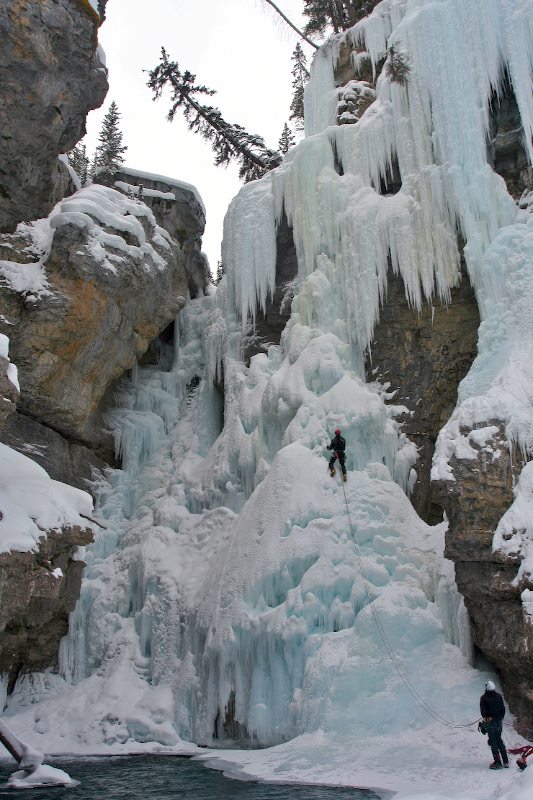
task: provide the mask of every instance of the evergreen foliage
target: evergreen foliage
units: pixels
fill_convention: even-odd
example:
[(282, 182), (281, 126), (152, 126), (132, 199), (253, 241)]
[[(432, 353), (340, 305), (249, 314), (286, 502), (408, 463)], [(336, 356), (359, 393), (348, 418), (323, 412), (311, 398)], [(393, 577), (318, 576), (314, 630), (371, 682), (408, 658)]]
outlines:
[(82, 186), (86, 183), (89, 175), (89, 159), (86, 153), (86, 147), (84, 144), (78, 143), (66, 154), (70, 165), (74, 170), (80, 179)]
[(306, 25), (304, 30), (306, 34), (314, 34), (323, 35), (332, 31), (336, 33), (349, 28), (372, 11), (380, 0), (304, 0), (304, 15), (308, 17), (309, 21)]
[(298, 42), (291, 57), (293, 64), (292, 73), (293, 79), (292, 83), (293, 91), (293, 98), (290, 107), (291, 113), (289, 119), (293, 122), (297, 132), (303, 132), (304, 126), (304, 92), (305, 86), (309, 78), (309, 71), (307, 67), (307, 59), (300, 44)]
[(411, 59), (408, 53), (396, 51), (393, 47), (389, 47), (388, 56), (385, 66), (385, 72), (392, 82), (398, 83), (402, 85), (406, 85), (411, 68)]
[(240, 163), (239, 176), (244, 182), (261, 177), (268, 171), (280, 163), (280, 156), (278, 152), (267, 148), (261, 135), (249, 134), (242, 126), (225, 121), (219, 109), (209, 105), (202, 104), (199, 97), (215, 95), (215, 91), (201, 84), (196, 84), (196, 76), (187, 70), (181, 71), (177, 62), (170, 61), (164, 48), (162, 48), (160, 63), (149, 72), (148, 86), (153, 92), (154, 100), (160, 98), (165, 86), (171, 89), (171, 106), (167, 116), (169, 121), (173, 120), (177, 111), (181, 110), (188, 124), (189, 129), (200, 134), (211, 146), (215, 154), (215, 164), (227, 166), (232, 160)]
[(117, 104), (113, 100), (103, 120), (91, 169), (92, 176), (102, 169), (116, 170), (121, 166), (124, 161), (123, 153), (127, 150), (127, 146), (122, 145), (122, 133), (119, 128), (120, 114)]
[(278, 144), (279, 150), (284, 156), (292, 146), (293, 147), (295, 143), (295, 137), (293, 133), (286, 122), (285, 123)]
[(216, 275), (213, 282), (215, 286), (219, 286), (218, 285), (222, 279), (225, 274), (225, 268), (222, 261), (220, 259), (217, 263), (217, 268)]

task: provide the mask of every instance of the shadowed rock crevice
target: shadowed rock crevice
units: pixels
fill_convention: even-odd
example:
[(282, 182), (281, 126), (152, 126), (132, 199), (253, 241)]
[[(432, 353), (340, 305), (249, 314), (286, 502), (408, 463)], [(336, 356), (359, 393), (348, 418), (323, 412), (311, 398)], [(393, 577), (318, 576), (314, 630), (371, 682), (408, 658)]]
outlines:
[(109, 465), (119, 466), (114, 456), (114, 443), (110, 435), (107, 448), (88, 447), (86, 443), (70, 439), (54, 429), (23, 413), (17, 411), (8, 418), (0, 437), (1, 442), (30, 458), (44, 468), (51, 478), (90, 492), (90, 482)]
[(493, 94), (491, 105), (490, 123), (487, 146), (487, 158), (490, 165), (505, 181), (509, 192), (514, 199), (518, 200), (525, 189), (533, 189), (533, 168), (529, 165), (527, 153), (524, 144), (524, 133), (515, 94), (510, 79), (506, 77), (499, 95)]
[(260, 309), (257, 310), (255, 325), (246, 342), (243, 358), (248, 365), (253, 356), (260, 352), (264, 352), (269, 344), (279, 344), (282, 333), (290, 317), (291, 305), (293, 295), (291, 285), (298, 273), (297, 257), (291, 229), (284, 212), (277, 231), (277, 246), (275, 291), (273, 297), (268, 297), (265, 312)]

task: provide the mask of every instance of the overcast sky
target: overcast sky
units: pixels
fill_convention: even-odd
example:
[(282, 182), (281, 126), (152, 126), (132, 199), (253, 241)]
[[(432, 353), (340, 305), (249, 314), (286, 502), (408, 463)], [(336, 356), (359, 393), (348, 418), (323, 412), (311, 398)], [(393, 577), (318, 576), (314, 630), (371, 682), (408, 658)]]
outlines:
[[(206, 206), (207, 222), (203, 245), (214, 273), (220, 255), (223, 218), (230, 200), (240, 188), (236, 167), (214, 168), (212, 150), (199, 136), (189, 132), (180, 114), (170, 124), (166, 119), (168, 101), (163, 98), (154, 103), (143, 70), (157, 65), (162, 45), (179, 66), (196, 74), (198, 82), (218, 91), (208, 102), (218, 107), (228, 121), (241, 124), (249, 131), (263, 136), (267, 145), (276, 149), (284, 122), (288, 119), (292, 95), (291, 56), (297, 41), (297, 35), (279, 23), (277, 15), (260, 0), (152, 0), (109, 0), (105, 21), (100, 30), (100, 42), (106, 53), (110, 89), (102, 109), (90, 113), (87, 121), (88, 135), (85, 141), (91, 157), (104, 113), (112, 100), (116, 101), (122, 116), (126, 166), (169, 176), (196, 185)], [(278, 0), (278, 4), (296, 24), (303, 25), (302, 0)], [(303, 43), (308, 62), (312, 56), (311, 48)]]

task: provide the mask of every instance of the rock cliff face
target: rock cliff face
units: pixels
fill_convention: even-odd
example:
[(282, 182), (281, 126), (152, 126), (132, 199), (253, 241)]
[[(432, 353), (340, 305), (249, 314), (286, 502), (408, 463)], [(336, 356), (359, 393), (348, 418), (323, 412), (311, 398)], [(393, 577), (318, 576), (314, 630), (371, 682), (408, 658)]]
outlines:
[(8, 676), (8, 690), (11, 689), (20, 673), (44, 670), (57, 665), (59, 641), (68, 632), (68, 614), (73, 610), (79, 595), (82, 573), (85, 564), (80, 556), (79, 547), (90, 543), (93, 539), (91, 531), (74, 526), (56, 531), (49, 531), (36, 552), (13, 552), (0, 554), (0, 673)]
[(392, 395), (391, 403), (409, 410), (396, 418), (402, 425), (402, 429), (418, 447), (418, 460), (415, 466), (417, 477), (410, 500), (419, 514), (429, 524), (442, 521), (442, 508), (434, 503), (430, 481), (431, 465), (438, 433), (454, 409), (457, 399), (457, 386), (468, 371), (477, 351), (477, 335), (479, 316), (476, 299), (464, 272), (461, 285), (452, 291), (451, 303), (447, 307), (435, 299), (433, 307), (425, 303), (418, 313), (410, 307), (405, 295), (405, 287), (400, 277), (389, 273), (386, 296), (367, 361), (367, 381), (380, 381)]
[(529, 165), (526, 151), (524, 145), (524, 135), (517, 103), (512, 86), (506, 80), (500, 98), (494, 97), (490, 125), (488, 147), (488, 154), (489, 162), (495, 171), (503, 177), (506, 182), (508, 190), (515, 200), (519, 199), (525, 190), (530, 190), (533, 186), (533, 168)]
[[(0, 4), (0, 84), (1, 88), (0, 122), (0, 232), (13, 231), (18, 222), (46, 216), (54, 204), (64, 196), (68, 175), (65, 167), (56, 157), (74, 146), (85, 134), (85, 121), (88, 111), (101, 106), (107, 91), (107, 73), (97, 54), (97, 30), (101, 20), (88, 0), (13, 0)], [(105, 6), (105, 0), (100, 4), (101, 12)]]
[[(66, 164), (57, 157), (82, 139), (88, 111), (101, 105), (107, 91), (107, 73), (97, 49), (97, 30), (104, 16), (106, 0), (15, 0), (0, 5), (0, 244), (0, 440), (44, 467), (52, 478), (85, 489), (94, 469), (114, 461), (113, 443), (101, 420), (119, 380), (174, 318), (189, 296), (202, 292), (209, 280), (208, 265), (200, 250), (205, 218), (203, 207), (193, 187), (156, 176), (125, 172), (101, 177), (104, 184), (75, 192)], [(7, 676), (9, 690), (19, 674), (56, 666), (59, 641), (68, 630), (68, 617), (78, 598), (84, 564), (82, 547), (92, 541), (92, 531), (73, 523), (47, 531), (32, 520), (43, 535), (32, 551), (0, 553), (0, 673)], [(7, 540), (15, 541), (7, 505), (0, 517)], [(21, 395), (8, 377), (9, 358), (18, 367)], [(8, 477), (3, 473), (2, 484), (9, 487)]]
[[(171, 322), (192, 288), (195, 293), (207, 283), (207, 269), (199, 244), (204, 224), (203, 212), (194, 193), (184, 188), (176, 199), (176, 186), (165, 185), (166, 191), (145, 189), (145, 196), (166, 226), (160, 225), (145, 201), (104, 186), (87, 187), (63, 202), (48, 219), (36, 226), (22, 226), (14, 236), (4, 236), (4, 248), (10, 255), (11, 272), (5, 267), (1, 299), (11, 338), (11, 356), (20, 371), (21, 391), (17, 414), (12, 417), (4, 433), (3, 441), (29, 454), (56, 479), (82, 486), (92, 467), (113, 461), (113, 444), (102, 422), (102, 415), (110, 401), (115, 383), (144, 353), (153, 339)], [(45, 253), (38, 248), (45, 241)]]
[[(506, 699), (518, 722), (517, 728), (529, 739), (533, 725), (533, 688), (531, 682), (533, 671), (533, 625), (525, 619), (520, 595), (524, 586), (512, 585), (517, 572), (517, 558), (511, 558), (493, 548), (494, 533), (501, 518), (513, 501), (513, 485), (523, 465), (510, 453), (503, 427), (497, 420), (488, 420), (487, 425), (493, 425), (498, 432), (491, 439), (489, 447), (482, 447), (472, 441), (471, 446), (479, 452), (476, 459), (452, 459), (450, 463), (455, 478), (455, 482), (445, 481), (433, 483), (434, 496), (446, 511), (449, 519), (449, 527), (446, 537), (446, 556), (454, 561), (457, 585), (464, 598), (470, 617), (473, 642), (486, 657), (499, 668)], [(469, 435), (469, 430), (462, 430), (463, 435)]]

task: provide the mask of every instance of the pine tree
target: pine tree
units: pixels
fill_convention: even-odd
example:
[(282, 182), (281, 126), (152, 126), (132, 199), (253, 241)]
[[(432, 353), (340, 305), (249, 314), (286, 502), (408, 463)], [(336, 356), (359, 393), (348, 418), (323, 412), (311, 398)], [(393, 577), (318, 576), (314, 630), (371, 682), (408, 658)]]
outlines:
[(303, 132), (304, 126), (304, 92), (305, 86), (309, 78), (309, 71), (307, 67), (307, 59), (300, 44), (298, 42), (291, 57), (293, 64), (292, 72), (293, 80), (292, 84), (293, 90), (293, 98), (290, 107), (291, 113), (289, 119), (294, 122), (294, 125), (297, 132)]
[(303, 30), (307, 34), (316, 34), (323, 35), (332, 31), (336, 33), (349, 28), (373, 10), (380, 0), (304, 0), (305, 7), (302, 13), (310, 19)]
[(82, 186), (87, 182), (89, 170), (89, 159), (86, 153), (86, 145), (79, 143), (67, 153), (69, 163), (79, 177)]
[(219, 286), (218, 285), (222, 279), (225, 274), (225, 268), (222, 261), (220, 259), (217, 263), (217, 270), (216, 275), (214, 281), (215, 286)]
[(394, 49), (394, 47), (390, 47), (388, 51), (388, 57), (385, 66), (385, 72), (392, 82), (398, 83), (402, 85), (406, 85), (408, 81), (408, 77), (411, 70), (411, 58), (409, 54), (405, 52), (399, 52)]
[(116, 170), (121, 166), (124, 161), (123, 153), (127, 150), (127, 146), (122, 145), (122, 133), (119, 128), (120, 114), (117, 104), (113, 101), (110, 106), (103, 120), (91, 169), (91, 174), (93, 175), (102, 169)]
[(181, 71), (177, 62), (170, 61), (163, 47), (160, 62), (149, 74), (148, 86), (154, 93), (154, 100), (160, 98), (164, 88), (168, 85), (171, 90), (171, 106), (167, 116), (169, 121), (173, 120), (177, 111), (181, 110), (188, 124), (189, 129), (200, 134), (211, 146), (215, 154), (215, 164), (227, 166), (231, 161), (236, 161), (240, 164), (239, 177), (245, 181), (251, 180), (261, 177), (268, 171), (280, 163), (280, 156), (278, 152), (270, 149), (265, 145), (263, 138), (258, 135), (247, 133), (241, 125), (226, 122), (218, 108), (202, 104), (199, 99), (200, 95), (211, 96), (217, 92), (203, 85), (195, 84), (196, 76), (187, 70)]
[(278, 143), (279, 150), (284, 156), (290, 148), (294, 146), (295, 142), (295, 137), (293, 133), (285, 121), (281, 136)]

